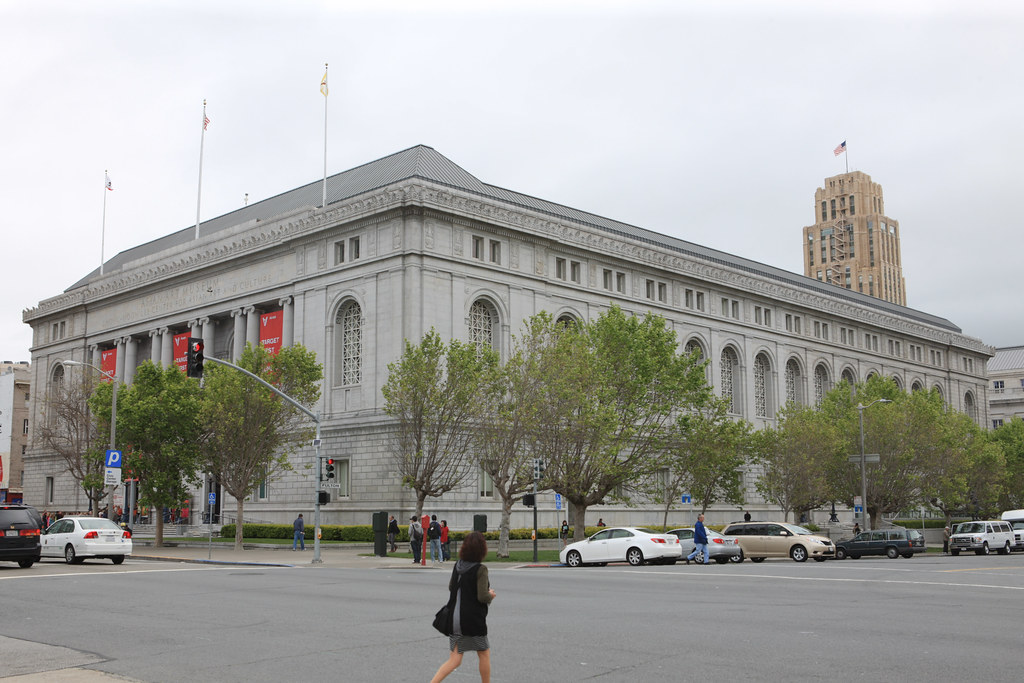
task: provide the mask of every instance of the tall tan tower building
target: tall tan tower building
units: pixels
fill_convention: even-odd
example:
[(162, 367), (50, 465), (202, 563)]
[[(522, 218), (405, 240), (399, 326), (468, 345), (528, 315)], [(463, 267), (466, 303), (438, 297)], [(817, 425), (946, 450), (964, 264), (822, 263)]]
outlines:
[(805, 275), (901, 305), (906, 305), (905, 283), (902, 272), (898, 221), (885, 216), (883, 189), (865, 173), (854, 171), (826, 178), (823, 187), (816, 190), (814, 211), (817, 222), (803, 229)]

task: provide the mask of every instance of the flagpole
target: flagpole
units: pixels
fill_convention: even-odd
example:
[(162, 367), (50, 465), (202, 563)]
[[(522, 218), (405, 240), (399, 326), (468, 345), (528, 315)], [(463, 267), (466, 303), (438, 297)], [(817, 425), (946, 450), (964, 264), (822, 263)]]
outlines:
[(106, 201), (106, 193), (109, 188), (108, 172), (106, 169), (104, 173), (103, 211), (102, 216), (101, 239), (100, 275), (104, 275), (105, 234), (105, 223)]
[(848, 175), (849, 171), (849, 145), (847, 144), (845, 148), (845, 152), (844, 157), (845, 155), (846, 172)]
[(321, 85), (321, 91), (325, 98), (324, 103), (325, 107), (324, 122), (324, 153), (323, 176), (322, 199), (322, 208), (326, 208), (326, 198), (327, 190), (326, 186), (327, 176), (327, 143), (328, 121), (328, 81), (327, 74), (328, 64), (325, 62), (325, 73)]
[(199, 171), (197, 197), (197, 211), (195, 229), (195, 239), (199, 239), (200, 230), (201, 185), (202, 181), (202, 172), (203, 156), (205, 136), (205, 132), (208, 122), (206, 114), (206, 101), (204, 98), (203, 105), (203, 112), (199, 161)]

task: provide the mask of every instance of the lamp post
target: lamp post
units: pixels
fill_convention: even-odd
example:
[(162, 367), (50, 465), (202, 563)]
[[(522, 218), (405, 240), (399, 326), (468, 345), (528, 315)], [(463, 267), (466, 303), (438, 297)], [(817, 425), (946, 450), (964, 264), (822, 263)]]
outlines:
[(866, 474), (866, 467), (864, 429), (863, 417), (865, 409), (877, 403), (892, 403), (889, 399), (880, 398), (866, 405), (858, 403), (857, 408), (859, 415), (860, 441), (860, 459), (862, 491), (862, 516), (865, 522), (865, 531), (871, 531), (870, 519), (867, 513)]
[[(71, 360), (58, 360), (62, 365), (76, 367), (76, 366), (89, 367), (95, 370), (112, 381), (113, 385), (112, 396), (112, 406), (110, 430), (110, 439), (109, 446), (110, 450), (116, 450), (115, 442), (116, 432), (116, 416), (118, 387), (119, 383), (114, 375), (94, 365), (89, 363)], [(130, 507), (131, 501), (129, 501), (129, 521), (132, 508)], [(109, 506), (108, 502), (108, 518), (110, 517)]]

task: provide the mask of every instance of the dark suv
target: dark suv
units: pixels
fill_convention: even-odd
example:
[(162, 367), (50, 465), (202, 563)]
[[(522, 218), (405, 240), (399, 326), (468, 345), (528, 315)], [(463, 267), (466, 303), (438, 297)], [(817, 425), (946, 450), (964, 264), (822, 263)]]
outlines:
[(848, 557), (856, 559), (862, 556), (875, 555), (879, 556), (884, 555), (892, 559), (899, 557), (910, 558), (916, 553), (925, 553), (925, 546), (924, 539), (921, 533), (914, 529), (898, 528), (891, 528), (884, 530), (865, 531), (859, 534), (852, 539), (841, 540), (836, 543), (836, 559), (844, 559)]
[(0, 504), (0, 561), (10, 561), (17, 562), (21, 568), (28, 568), (40, 559), (41, 550), (40, 539), (42, 520), (37, 510), (31, 506), (10, 504)]

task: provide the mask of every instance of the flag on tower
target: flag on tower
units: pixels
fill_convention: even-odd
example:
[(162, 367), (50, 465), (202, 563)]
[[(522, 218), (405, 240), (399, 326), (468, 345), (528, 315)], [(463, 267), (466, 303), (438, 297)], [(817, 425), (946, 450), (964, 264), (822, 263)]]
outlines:
[(837, 146), (834, 150), (834, 156), (838, 156), (846, 151), (846, 146), (847, 144), (845, 140)]
[(328, 73), (325, 67), (325, 72), (320, 84), (320, 91), (326, 98), (328, 95)]
[(111, 191), (113, 190), (111, 178), (110, 180), (109, 176), (105, 171), (105, 187), (106, 189)]

